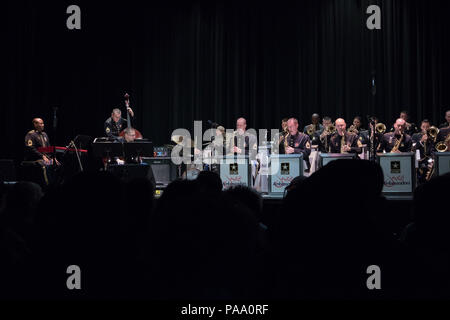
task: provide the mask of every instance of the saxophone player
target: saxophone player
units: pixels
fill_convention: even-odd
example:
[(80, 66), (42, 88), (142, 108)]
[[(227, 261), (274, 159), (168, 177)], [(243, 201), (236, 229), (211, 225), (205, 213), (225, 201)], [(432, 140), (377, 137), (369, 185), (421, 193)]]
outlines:
[(297, 118), (290, 118), (288, 121), (288, 128), (289, 134), (285, 138), (285, 154), (298, 154), (302, 153), (307, 166), (306, 172), (309, 172), (310, 168), (310, 163), (309, 158), (311, 151), (311, 144), (309, 136), (305, 134), (298, 131), (298, 126), (299, 126)]
[(340, 118), (335, 121), (336, 132), (330, 139), (330, 153), (361, 153), (361, 144), (359, 140), (357, 135), (346, 131), (346, 123), (344, 119)]
[(281, 154), (285, 153), (284, 146), (285, 137), (289, 134), (288, 125), (288, 118), (283, 118), (281, 122), (281, 128), (282, 130), (279, 134), (279, 142), (278, 140), (279, 148), (279, 153)]
[(383, 151), (387, 153), (393, 152), (397, 153), (404, 152), (410, 152), (412, 147), (412, 140), (410, 135), (405, 132), (406, 126), (406, 122), (403, 118), (398, 118), (394, 124), (394, 132), (390, 132), (383, 135), (381, 142), (379, 151)]

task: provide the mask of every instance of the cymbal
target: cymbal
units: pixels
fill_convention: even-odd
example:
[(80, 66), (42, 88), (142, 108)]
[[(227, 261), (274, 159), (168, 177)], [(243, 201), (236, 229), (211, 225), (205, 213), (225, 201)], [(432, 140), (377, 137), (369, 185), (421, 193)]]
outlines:
[(177, 144), (181, 144), (183, 141), (184, 137), (181, 135), (174, 135), (171, 137), (171, 141), (175, 142)]
[[(182, 145), (184, 140), (184, 136), (180, 135), (174, 135), (173, 137), (172, 135), (171, 141), (175, 142), (178, 145)], [(193, 147), (195, 146), (194, 141), (192, 141), (189, 137), (187, 140), (187, 146)]]

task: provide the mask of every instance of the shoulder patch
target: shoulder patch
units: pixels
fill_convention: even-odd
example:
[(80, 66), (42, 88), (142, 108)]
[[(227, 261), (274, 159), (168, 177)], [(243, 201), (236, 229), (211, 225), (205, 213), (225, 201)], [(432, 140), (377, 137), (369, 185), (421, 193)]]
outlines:
[(362, 146), (362, 144), (360, 140), (359, 141), (358, 139), (357, 144), (360, 149)]
[(35, 130), (31, 130), (26, 134), (31, 134), (35, 132)]
[(107, 134), (111, 132), (109, 131), (111, 131), (109, 127), (107, 127), (105, 131), (106, 131)]
[(33, 144), (32, 140), (30, 138), (27, 142), (28, 147), (29, 146), (32, 146)]

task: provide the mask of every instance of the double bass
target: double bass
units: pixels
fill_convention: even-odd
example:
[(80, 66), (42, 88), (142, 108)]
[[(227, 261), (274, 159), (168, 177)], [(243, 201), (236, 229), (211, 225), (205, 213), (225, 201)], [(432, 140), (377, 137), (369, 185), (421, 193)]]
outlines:
[[(129, 94), (127, 93), (124, 95), (126, 108), (127, 118), (127, 127), (128, 129), (132, 128), (131, 123), (130, 114), (128, 110), (129, 106), (130, 108)], [(133, 128), (135, 130), (136, 138), (137, 139), (142, 139), (143, 137), (143, 136), (137, 129)], [(124, 137), (125, 133), (125, 129), (121, 131), (119, 135), (120, 137)]]

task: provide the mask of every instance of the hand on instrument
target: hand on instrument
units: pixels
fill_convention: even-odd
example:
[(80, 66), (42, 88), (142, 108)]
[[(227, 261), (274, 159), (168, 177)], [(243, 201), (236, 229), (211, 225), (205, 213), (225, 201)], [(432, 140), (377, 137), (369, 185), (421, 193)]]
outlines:
[(295, 152), (294, 148), (293, 148), (289, 146), (288, 146), (285, 151), (287, 155), (288, 154), (293, 154)]
[(348, 145), (344, 145), (343, 148), (344, 151), (347, 152), (351, 151), (351, 147)]
[(201, 150), (197, 149), (199, 148), (194, 148), (194, 155), (198, 155), (202, 153)]
[(51, 165), (52, 163), (51, 158), (50, 160), (47, 156), (43, 155), (43, 160), (45, 165)]
[(129, 107), (127, 107), (127, 111), (129, 112), (132, 117), (134, 117), (134, 113), (132, 109)]
[(426, 134), (424, 134), (421, 139), (420, 142), (422, 142), (422, 143), (427, 141), (428, 137)]
[(241, 154), (242, 152), (243, 151), (239, 148), (235, 146), (233, 148), (233, 152), (236, 153)]

